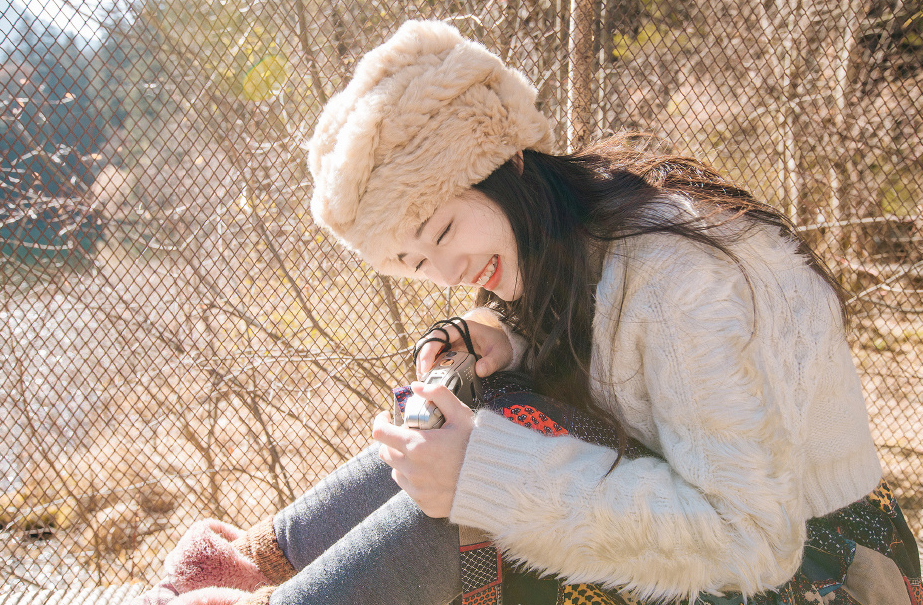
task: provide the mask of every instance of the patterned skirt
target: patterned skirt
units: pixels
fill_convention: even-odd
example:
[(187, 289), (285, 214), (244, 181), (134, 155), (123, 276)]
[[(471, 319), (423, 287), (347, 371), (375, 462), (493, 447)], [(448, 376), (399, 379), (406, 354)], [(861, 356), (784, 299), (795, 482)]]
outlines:
[[(923, 605), (920, 563), (916, 542), (887, 483), (882, 481), (874, 491), (864, 498), (826, 516), (809, 520), (802, 564), (793, 578), (777, 590), (743, 599), (741, 594), (727, 593), (721, 596), (700, 596), (694, 603), (684, 600), (675, 602), (682, 605)], [(587, 584), (570, 584), (518, 570), (503, 559), (485, 535), (475, 530), (460, 528), (463, 596), (455, 602), (465, 605), (654, 605), (654, 601), (641, 601), (622, 593)], [(482, 405), (503, 415), (512, 421), (550, 436), (568, 434), (601, 445), (617, 448), (618, 444), (611, 430), (602, 423), (548, 398), (535, 394), (523, 375), (503, 372), (483, 380), (484, 393)], [(638, 443), (630, 442), (624, 455), (629, 459), (654, 454)], [(395, 390), (399, 411), (409, 392)]]

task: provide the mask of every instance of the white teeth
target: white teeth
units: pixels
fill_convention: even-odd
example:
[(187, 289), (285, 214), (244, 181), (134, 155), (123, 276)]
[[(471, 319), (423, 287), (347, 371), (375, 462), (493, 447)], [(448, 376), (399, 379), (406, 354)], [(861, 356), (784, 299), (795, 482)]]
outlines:
[(495, 272), (497, 267), (498, 261), (498, 256), (494, 255), (492, 258), (490, 263), (488, 267), (478, 280), (474, 283), (479, 286), (483, 287), (491, 278)]

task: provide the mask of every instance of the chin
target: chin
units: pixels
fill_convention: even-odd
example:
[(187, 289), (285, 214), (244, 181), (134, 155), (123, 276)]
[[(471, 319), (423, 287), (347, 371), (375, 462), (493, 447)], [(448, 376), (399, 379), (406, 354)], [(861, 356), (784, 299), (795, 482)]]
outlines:
[(511, 293), (504, 289), (492, 292), (493, 294), (505, 302), (511, 303), (515, 301), (522, 297), (522, 292), (515, 290)]

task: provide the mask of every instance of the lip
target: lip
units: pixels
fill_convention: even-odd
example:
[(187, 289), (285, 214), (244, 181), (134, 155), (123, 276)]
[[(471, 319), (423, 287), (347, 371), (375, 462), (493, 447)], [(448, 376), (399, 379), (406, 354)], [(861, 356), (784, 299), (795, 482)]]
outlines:
[[(502, 274), (502, 263), (499, 255), (495, 255), (497, 259), (497, 266), (491, 278), (482, 286), (477, 286), (491, 291), (498, 285)], [(489, 267), (493, 258), (492, 256), (491, 258), (482, 270), (471, 282), (476, 285), (477, 280)]]

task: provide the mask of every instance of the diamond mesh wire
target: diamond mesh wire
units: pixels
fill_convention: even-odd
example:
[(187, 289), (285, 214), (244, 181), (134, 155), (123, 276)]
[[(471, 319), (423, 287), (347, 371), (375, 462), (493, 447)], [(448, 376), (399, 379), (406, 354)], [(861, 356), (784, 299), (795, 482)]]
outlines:
[[(56, 0), (42, 3), (12, 1), (0, 17), (1, 240), (0, 375), (0, 573), (7, 587), (29, 589), (155, 582), (164, 557), (193, 520), (209, 515), (245, 527), (272, 513), (368, 443), (370, 417), (389, 406), (389, 389), (409, 378), (408, 347), (422, 327), (466, 307), (469, 292), (439, 290), (376, 276), (312, 225), (306, 205), (312, 188), (300, 142), (310, 132), (324, 102), (343, 86), (358, 59), (411, 17), (447, 19), (524, 71), (538, 87), (541, 107), (553, 121), (560, 148), (627, 129), (656, 133), (680, 152), (701, 156), (792, 217), (850, 290), (855, 325), (851, 337), (882, 459), (914, 531), (923, 536), (919, 433), (923, 422), (923, 138), (923, 13), (902, 1), (609, 0), (579, 3), (580, 39), (572, 39), (570, 3), (559, 0), (461, 0), (355, 1)], [(568, 72), (578, 101), (568, 130)]]

